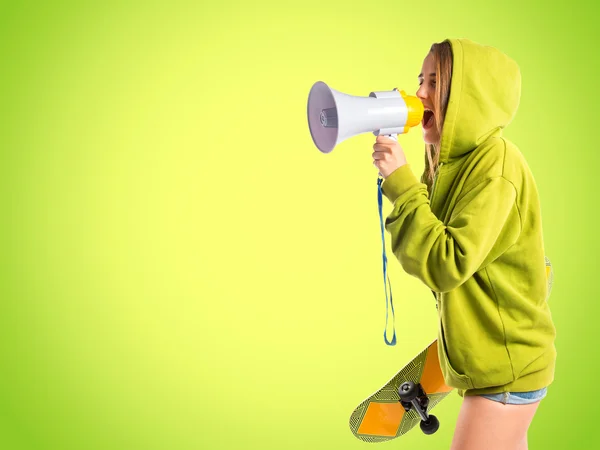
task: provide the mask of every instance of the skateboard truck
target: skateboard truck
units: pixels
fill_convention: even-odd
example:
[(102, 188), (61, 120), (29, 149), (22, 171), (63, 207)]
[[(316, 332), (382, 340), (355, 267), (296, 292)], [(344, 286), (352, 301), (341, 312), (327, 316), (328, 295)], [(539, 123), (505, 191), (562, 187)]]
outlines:
[(429, 398), (420, 383), (416, 384), (411, 381), (406, 381), (398, 389), (400, 400), (400, 402), (407, 413), (413, 408), (421, 418), (420, 427), (423, 432), (424, 433), (429, 435), (435, 433), (439, 427), (439, 422), (435, 415), (427, 415), (427, 408), (429, 404)]

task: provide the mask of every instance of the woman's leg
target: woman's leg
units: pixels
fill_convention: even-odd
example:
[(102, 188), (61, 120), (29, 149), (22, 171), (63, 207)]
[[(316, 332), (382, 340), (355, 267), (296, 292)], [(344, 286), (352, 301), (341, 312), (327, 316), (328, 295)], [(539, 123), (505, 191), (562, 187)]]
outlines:
[(460, 410), (452, 443), (451, 450), (523, 450), (527, 448), (527, 432), (540, 402), (524, 405), (505, 404), (487, 399), (479, 396), (466, 396)]

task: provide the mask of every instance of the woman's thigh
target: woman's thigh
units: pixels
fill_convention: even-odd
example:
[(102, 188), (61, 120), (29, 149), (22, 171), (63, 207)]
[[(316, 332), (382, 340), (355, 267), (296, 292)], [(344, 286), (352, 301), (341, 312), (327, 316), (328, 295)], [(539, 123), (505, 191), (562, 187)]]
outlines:
[(491, 450), (515, 450), (523, 448), (523, 443), (526, 438), (527, 432), (540, 402), (523, 405), (505, 404), (487, 399), (479, 396), (466, 396), (460, 410), (452, 443), (451, 450), (478, 450), (482, 449)]

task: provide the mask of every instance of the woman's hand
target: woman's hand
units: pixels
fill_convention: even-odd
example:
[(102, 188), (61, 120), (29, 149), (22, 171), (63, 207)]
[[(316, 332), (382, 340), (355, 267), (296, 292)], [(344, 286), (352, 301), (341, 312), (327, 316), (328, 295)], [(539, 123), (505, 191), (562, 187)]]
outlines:
[(398, 142), (388, 137), (379, 135), (381, 136), (377, 136), (376, 142), (373, 147), (374, 151), (372, 155), (373, 159), (373, 164), (378, 168), (381, 175), (386, 178), (397, 169), (407, 163), (406, 157), (402, 148)]

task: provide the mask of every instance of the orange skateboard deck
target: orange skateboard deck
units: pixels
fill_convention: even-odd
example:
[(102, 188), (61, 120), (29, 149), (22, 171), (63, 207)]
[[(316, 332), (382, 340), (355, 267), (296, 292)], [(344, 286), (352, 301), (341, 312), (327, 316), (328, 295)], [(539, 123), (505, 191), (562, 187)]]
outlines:
[[(446, 385), (441, 370), (438, 357), (438, 343), (437, 338), (414, 358), (381, 388), (361, 403), (352, 413), (349, 422), (351, 431), (358, 439), (372, 443), (388, 441), (403, 435), (419, 424), (422, 431), (426, 434), (433, 434), (439, 429), (439, 420), (429, 412), (454, 389)], [(548, 284), (546, 300), (549, 298), (553, 282), (553, 270), (550, 261), (546, 256), (546, 273)]]
[[(406, 433), (421, 422), (426, 433), (435, 432), (439, 424), (435, 416), (429, 415), (430, 410), (454, 389), (445, 384), (438, 360), (437, 338), (431, 344), (404, 367), (379, 390), (361, 403), (354, 411), (350, 418), (350, 429), (357, 438), (367, 442), (381, 442), (396, 438)], [(421, 408), (427, 412), (429, 421), (423, 421), (417, 410), (412, 405), (409, 394), (407, 403), (403, 404), (400, 397), (400, 389), (404, 393), (405, 387), (407, 391), (416, 390), (417, 397), (415, 401), (420, 402)]]

